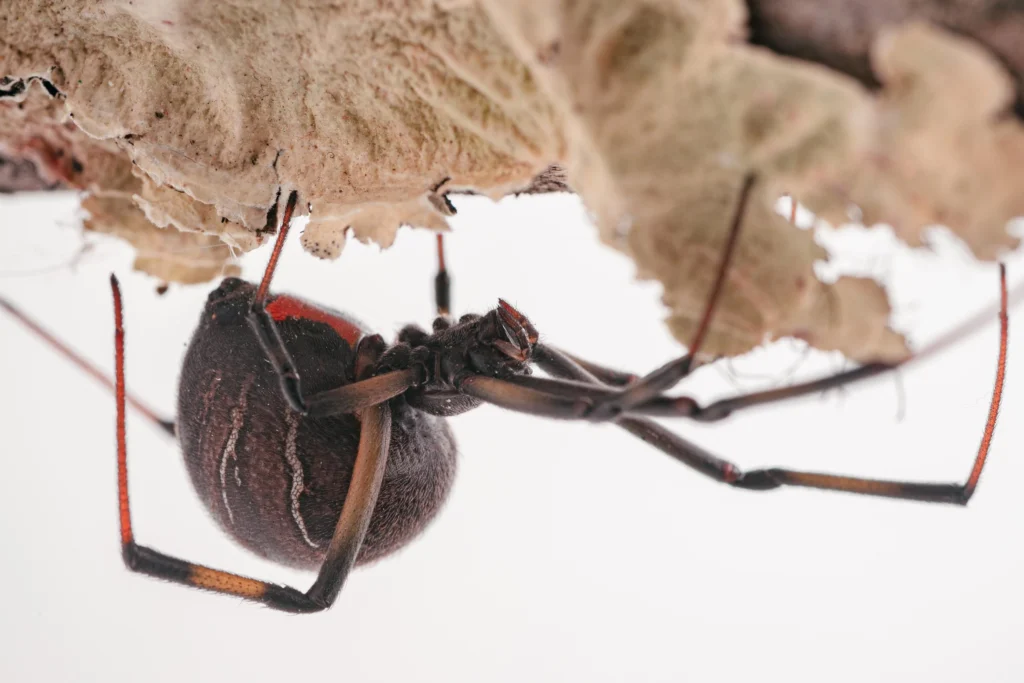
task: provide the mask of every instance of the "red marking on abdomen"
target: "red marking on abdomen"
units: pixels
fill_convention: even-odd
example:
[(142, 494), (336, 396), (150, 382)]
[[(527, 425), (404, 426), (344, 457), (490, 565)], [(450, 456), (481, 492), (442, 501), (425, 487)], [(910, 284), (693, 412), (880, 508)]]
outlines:
[(287, 318), (293, 318), (325, 323), (335, 330), (340, 337), (354, 347), (365, 332), (360, 326), (342, 317), (330, 313), (299, 299), (283, 295), (276, 298), (265, 308), (274, 320), (278, 322)]

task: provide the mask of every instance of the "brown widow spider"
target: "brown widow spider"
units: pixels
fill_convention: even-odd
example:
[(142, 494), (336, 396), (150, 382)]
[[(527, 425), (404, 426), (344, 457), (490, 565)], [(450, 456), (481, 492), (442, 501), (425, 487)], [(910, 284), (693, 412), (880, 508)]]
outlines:
[[(745, 472), (654, 423), (649, 417), (683, 417), (714, 422), (745, 408), (826, 390), (891, 370), (894, 365), (872, 364), (791, 387), (751, 393), (701, 406), (692, 398), (663, 396), (692, 370), (725, 278), (754, 181), (753, 175), (744, 179), (716, 280), (688, 354), (641, 378), (584, 361), (540, 341), (529, 319), (504, 301), (484, 315), (449, 316), (449, 282), (440, 235), (435, 295), (438, 313), (431, 332), (407, 325), (392, 346), (340, 313), (288, 295), (270, 295), (270, 286), (298, 199), (290, 192), (273, 252), (259, 287), (228, 277), (210, 295), (182, 366), (177, 425), (164, 421), (126, 394), (121, 292), (116, 277), (110, 276), (115, 314), (118, 486), (123, 557), (129, 569), (175, 582), (250, 599), (284, 611), (314, 613), (333, 604), (351, 568), (396, 550), (421, 532), (443, 504), (454, 476), (455, 445), (445, 419), (486, 403), (536, 415), (566, 419), (610, 421), (708, 477), (738, 488), (762, 491), (789, 485), (929, 502), (967, 504), (979, 480), (995, 426), (1005, 371), (1008, 328), (1005, 268), (1001, 266), (1000, 350), (996, 383), (981, 445), (966, 483), (919, 483), (859, 478), (774, 468)], [(178, 438), (194, 486), (212, 516), (242, 545), (277, 563), (320, 570), (315, 583), (305, 592), (187, 562), (134, 542), (127, 489), (126, 401)], [(0, 303), (101, 381), (104, 377), (7, 303)], [(551, 377), (531, 376), (534, 364)]]

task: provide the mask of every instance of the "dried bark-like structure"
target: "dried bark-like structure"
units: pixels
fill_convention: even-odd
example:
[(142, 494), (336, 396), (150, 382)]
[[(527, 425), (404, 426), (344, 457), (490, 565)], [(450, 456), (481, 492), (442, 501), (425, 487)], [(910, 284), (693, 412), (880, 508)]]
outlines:
[[(984, 259), (1013, 244), (1005, 223), (1024, 211), (1024, 129), (1012, 112), (1020, 70), (1019, 6), (993, 2), (848, 2), (751, 2), (755, 46), (748, 41), (747, 5), (739, 0), (440, 0), (288, 4), (256, 0), (243, 5), (186, 1), (120, 3), (12, 0), (0, 27), (0, 153), (38, 161), (42, 177), (91, 190), (92, 225), (148, 246), (138, 265), (167, 279), (200, 280), (222, 270), (230, 247), (251, 250), (273, 229), (266, 217), (284, 191), (298, 189), (311, 216), (302, 240), (310, 252), (329, 259), (341, 252), (347, 232), (388, 246), (401, 223), (444, 230), (447, 211), (433, 190), (489, 194), (574, 188), (596, 217), (603, 240), (633, 256), (641, 275), (662, 281), (675, 335), (687, 342), (707, 296), (742, 176), (755, 168), (761, 179), (706, 351), (737, 354), (769, 338), (792, 335), (860, 359), (895, 359), (907, 353), (902, 337), (887, 327), (889, 308), (884, 292), (872, 282), (846, 278), (828, 286), (815, 279), (812, 263), (826, 256), (808, 232), (795, 230), (770, 210), (775, 196), (790, 191), (826, 218), (842, 218), (849, 204), (860, 205), (867, 221), (888, 221), (912, 245), (929, 223), (947, 223)], [(201, 256), (183, 258), (177, 239), (189, 239)], [(937, 23), (907, 22), (927, 5)]]
[(914, 21), (929, 21), (954, 33), (971, 38), (1004, 64), (1017, 83), (1016, 109), (1018, 116), (1024, 117), (1024, 3), (1019, 0), (748, 0), (751, 17), (751, 42), (768, 47), (777, 53), (821, 64), (851, 76), (871, 87), (880, 87), (882, 83), (873, 68), (871, 60), (872, 45), (883, 31)]

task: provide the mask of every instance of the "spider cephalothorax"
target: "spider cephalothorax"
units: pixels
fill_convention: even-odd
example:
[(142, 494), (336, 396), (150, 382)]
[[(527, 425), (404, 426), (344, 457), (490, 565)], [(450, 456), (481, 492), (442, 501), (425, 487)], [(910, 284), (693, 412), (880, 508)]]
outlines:
[(378, 371), (418, 367), (423, 377), (405, 395), (410, 405), (435, 415), (448, 416), (459, 414), (479, 405), (481, 401), (460, 391), (461, 379), (472, 374), (502, 377), (531, 374), (530, 363), (538, 334), (526, 317), (504, 301), (499, 301), (499, 306), (484, 315), (466, 314), (454, 323), (445, 315), (435, 319), (431, 334), (412, 324), (402, 329), (396, 344), (383, 353), (377, 364)]

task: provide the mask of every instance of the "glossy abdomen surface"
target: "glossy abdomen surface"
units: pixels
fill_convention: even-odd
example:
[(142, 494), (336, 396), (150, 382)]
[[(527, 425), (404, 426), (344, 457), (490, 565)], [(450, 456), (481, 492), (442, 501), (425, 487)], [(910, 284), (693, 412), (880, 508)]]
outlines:
[[(277, 377), (245, 318), (254, 290), (254, 285), (229, 277), (210, 296), (183, 365), (178, 401), (178, 430), (183, 454), (197, 493), (218, 523), (244, 546), (266, 558), (292, 567), (315, 568), (321, 561), (332, 536), (350, 480), (360, 433), (360, 421), (352, 414), (312, 420), (292, 411), (283, 397)], [(390, 402), (393, 413), (391, 445), (385, 477), (359, 562), (370, 561), (397, 549), (417, 535), (437, 513), (450, 490), (455, 470), (455, 444), (444, 420), (410, 408), (401, 397)], [(286, 305), (267, 305), (299, 370), (305, 395), (351, 383), (352, 348), (359, 325), (325, 309), (294, 304), (290, 297)]]

